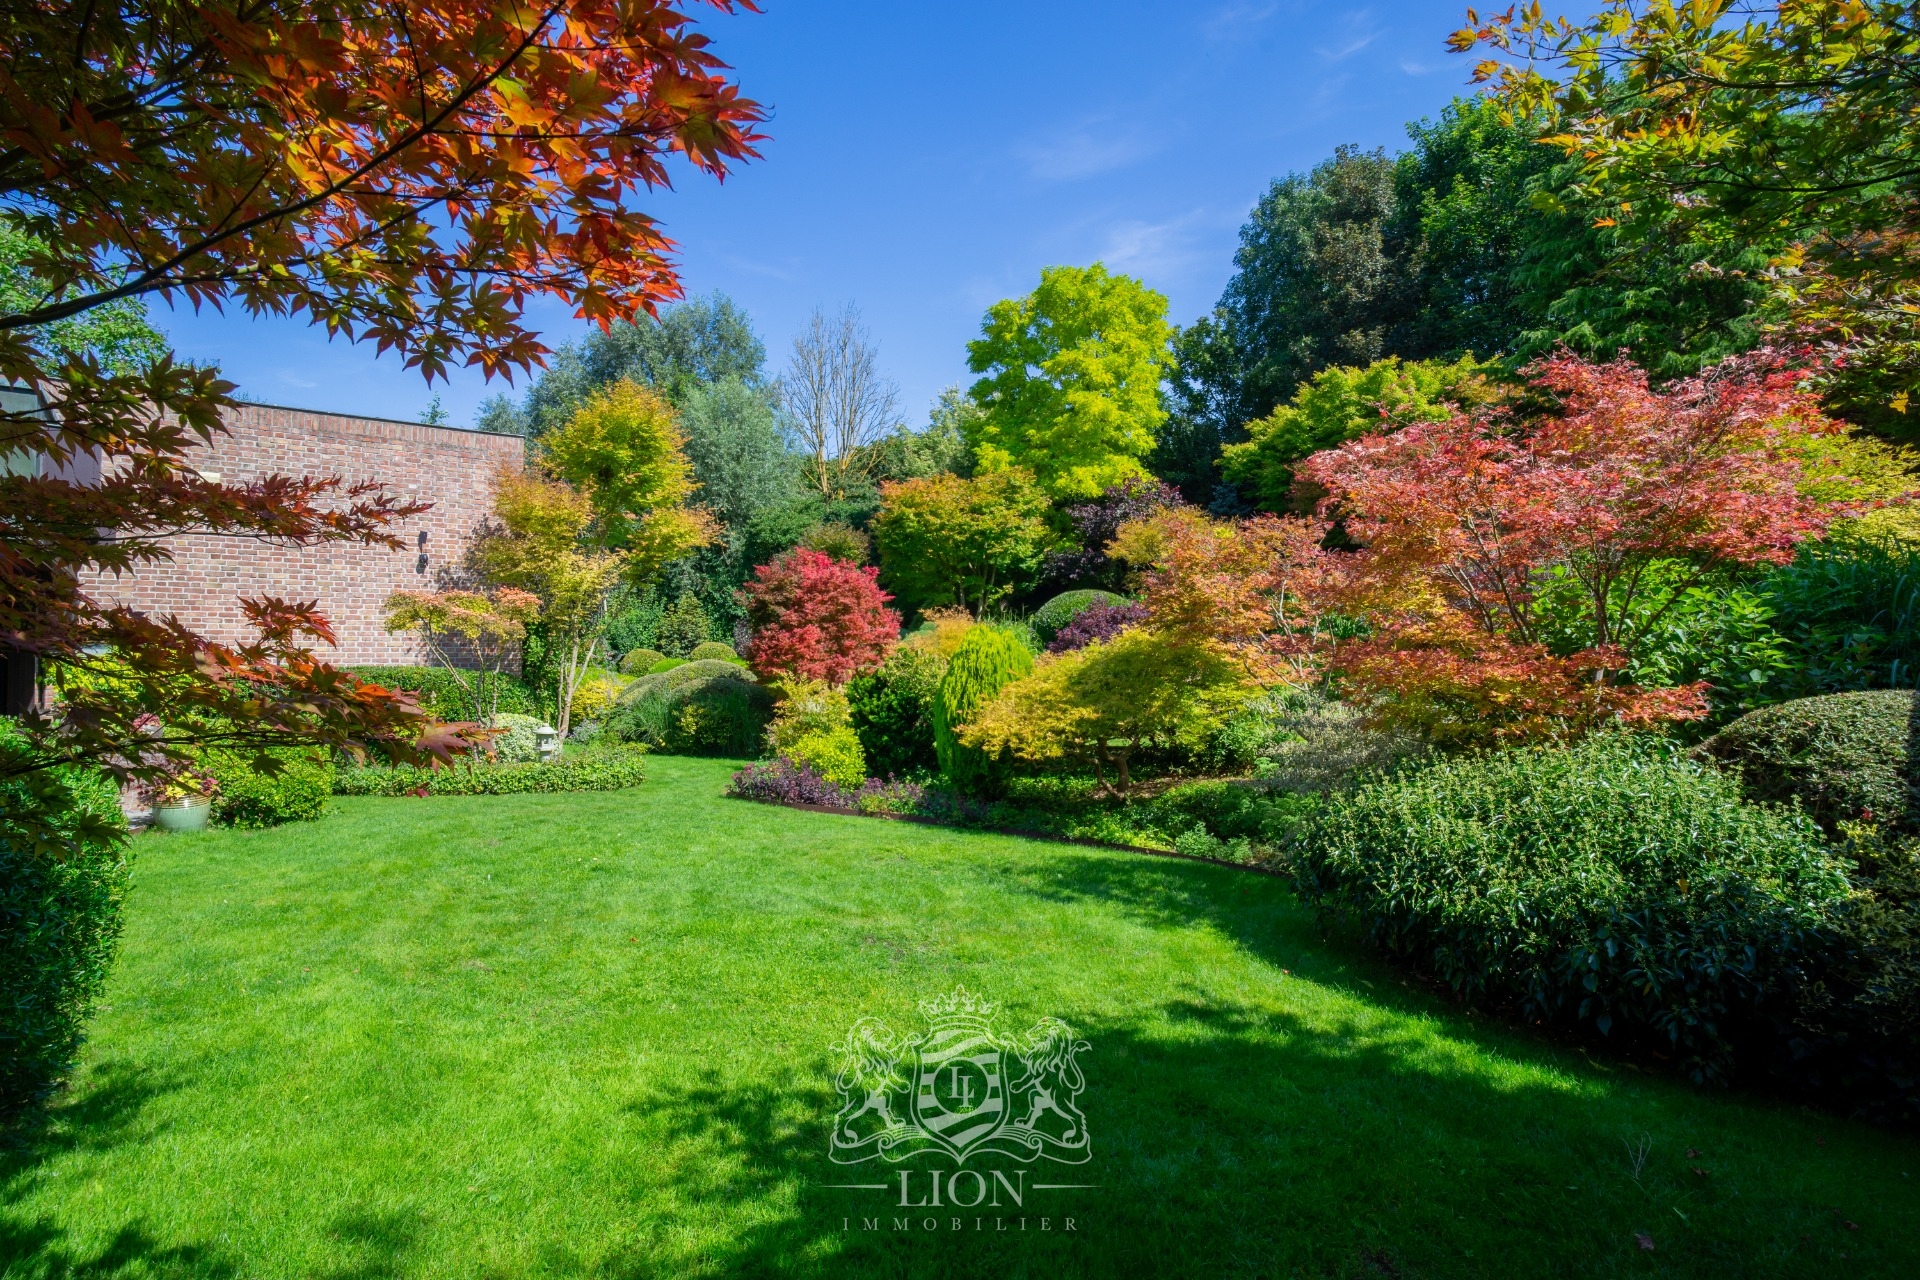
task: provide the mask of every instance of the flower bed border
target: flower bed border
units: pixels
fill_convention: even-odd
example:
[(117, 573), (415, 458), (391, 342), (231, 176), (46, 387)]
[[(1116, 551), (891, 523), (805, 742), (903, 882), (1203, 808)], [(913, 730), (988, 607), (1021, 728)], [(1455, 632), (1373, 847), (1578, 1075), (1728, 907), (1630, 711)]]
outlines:
[(1112, 850), (1206, 864), (1283, 879), (1287, 879), (1286, 873), (1278, 868), (1168, 850), (1161, 850), (1082, 837), (1075, 837), (1001, 827), (965, 827), (918, 815), (864, 812), (856, 809), (796, 802), (761, 800), (730, 794), (728, 799), (807, 812), (846, 817), (904, 822), (962, 832), (971, 831), (1053, 843)]

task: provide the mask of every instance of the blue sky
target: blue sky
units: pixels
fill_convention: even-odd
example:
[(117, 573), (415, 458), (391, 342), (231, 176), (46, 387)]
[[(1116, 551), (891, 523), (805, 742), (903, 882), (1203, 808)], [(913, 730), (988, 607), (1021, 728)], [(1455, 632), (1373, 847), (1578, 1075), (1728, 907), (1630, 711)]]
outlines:
[[(1174, 321), (1184, 324), (1209, 310), (1229, 276), (1238, 227), (1273, 177), (1311, 167), (1341, 143), (1403, 148), (1406, 121), (1432, 115), (1465, 88), (1470, 63), (1442, 46), (1465, 12), (1457, 0), (1409, 0), (1360, 6), (1267, 0), (892, 0), (766, 0), (764, 14), (700, 19), (750, 95), (773, 109), (763, 156), (721, 185), (689, 171), (643, 204), (677, 241), (689, 292), (726, 291), (752, 314), (777, 372), (794, 333), (814, 306), (859, 305), (914, 425), (942, 386), (967, 380), (964, 351), (990, 302), (1031, 290), (1044, 266), (1102, 260), (1166, 293)], [(154, 317), (185, 358), (217, 362), (251, 400), (407, 419), (423, 411), (432, 393), (418, 372), (295, 322), (157, 309)], [(480, 400), (503, 386), (466, 371), (437, 386), (455, 425), (468, 425)], [(585, 331), (557, 302), (531, 313), (550, 346)]]

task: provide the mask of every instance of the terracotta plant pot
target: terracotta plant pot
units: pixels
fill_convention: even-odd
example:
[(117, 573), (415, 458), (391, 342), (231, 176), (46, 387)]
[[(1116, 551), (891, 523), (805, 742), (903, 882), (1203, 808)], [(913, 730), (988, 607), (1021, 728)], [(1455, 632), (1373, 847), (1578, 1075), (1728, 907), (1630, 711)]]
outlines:
[(208, 827), (211, 813), (211, 801), (204, 797), (192, 797), (183, 800), (162, 802), (153, 810), (153, 824), (160, 829), (175, 832), (205, 831)]

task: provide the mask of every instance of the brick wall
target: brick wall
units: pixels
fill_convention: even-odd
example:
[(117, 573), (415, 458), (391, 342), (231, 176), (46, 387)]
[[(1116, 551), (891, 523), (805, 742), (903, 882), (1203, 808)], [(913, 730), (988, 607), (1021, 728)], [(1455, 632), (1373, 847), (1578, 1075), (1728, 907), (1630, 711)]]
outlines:
[(174, 614), (202, 635), (225, 642), (248, 638), (237, 602), (240, 597), (270, 595), (297, 601), (316, 599), (338, 635), (338, 648), (322, 655), (337, 663), (415, 664), (425, 660), (415, 640), (384, 631), (382, 603), (396, 589), (436, 589), (444, 572), (459, 568), (471, 532), (490, 512), (490, 479), (502, 462), (519, 466), (525, 446), (518, 437), (261, 405), (244, 405), (227, 419), (228, 434), (190, 452), (191, 465), (233, 483), (272, 474), (326, 476), (383, 482), (396, 497), (433, 502), (433, 509), (394, 528), (409, 544), (403, 553), (348, 544), (289, 549), (242, 538), (188, 536), (169, 543), (173, 558), (121, 578), (98, 574), (90, 585), (97, 599), (130, 606), (155, 615)]

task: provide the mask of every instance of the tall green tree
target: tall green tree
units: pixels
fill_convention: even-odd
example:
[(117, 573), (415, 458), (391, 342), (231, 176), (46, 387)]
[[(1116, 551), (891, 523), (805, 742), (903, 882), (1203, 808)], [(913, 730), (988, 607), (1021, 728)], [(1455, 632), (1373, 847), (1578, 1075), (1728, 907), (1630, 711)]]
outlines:
[(697, 389), (733, 379), (753, 389), (764, 388), (766, 350), (746, 313), (724, 294), (718, 292), (665, 307), (658, 316), (616, 323), (604, 332), (594, 328), (582, 342), (563, 344), (517, 405), (505, 396), (495, 396), (482, 404), (476, 425), (484, 429), (537, 437), (565, 422), (593, 390), (627, 379), (655, 389), (680, 408)]
[(1157, 431), (1166, 418), (1159, 387), (1173, 360), (1166, 298), (1130, 276), (1110, 274), (1101, 263), (1086, 267), (1045, 268), (1038, 289), (1025, 297), (995, 303), (982, 325), (983, 336), (969, 344), (969, 369), (981, 376), (969, 393), (982, 412), (962, 425), (982, 472), (1019, 466), (1031, 472), (1054, 498), (1090, 498), (1111, 485), (1147, 474), (1140, 461), (1153, 450)]

